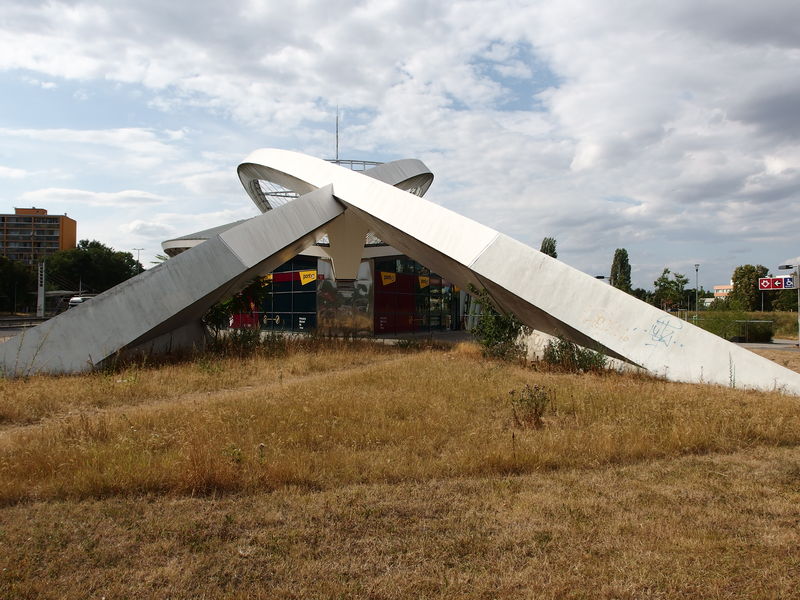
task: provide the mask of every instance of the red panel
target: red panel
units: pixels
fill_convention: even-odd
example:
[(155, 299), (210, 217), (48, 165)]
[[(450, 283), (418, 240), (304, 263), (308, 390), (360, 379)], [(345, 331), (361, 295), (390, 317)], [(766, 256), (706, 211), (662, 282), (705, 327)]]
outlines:
[(382, 333), (385, 334), (391, 334), (395, 333), (395, 315), (392, 313), (378, 313), (376, 312), (374, 320), (374, 329), (376, 334)]
[(397, 312), (406, 312), (411, 313), (415, 312), (415, 296), (412, 294), (397, 294), (396, 297), (396, 308)]

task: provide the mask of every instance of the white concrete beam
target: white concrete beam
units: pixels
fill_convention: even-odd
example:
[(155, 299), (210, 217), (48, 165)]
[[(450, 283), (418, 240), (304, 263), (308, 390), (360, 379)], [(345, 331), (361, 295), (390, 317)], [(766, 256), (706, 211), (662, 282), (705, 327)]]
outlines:
[(272, 271), (321, 237), (325, 225), (340, 215), (344, 209), (332, 196), (330, 186), (324, 186), (286, 205), (243, 223), (99, 295), (91, 300), (13, 338), (0, 345), (0, 372), (7, 376), (24, 375), (37, 372), (62, 373), (78, 372), (92, 369), (126, 348), (144, 347), (149, 343), (160, 348), (173, 347), (186, 340), (187, 332), (198, 330), (192, 326), (212, 305), (242, 289), (254, 278)]

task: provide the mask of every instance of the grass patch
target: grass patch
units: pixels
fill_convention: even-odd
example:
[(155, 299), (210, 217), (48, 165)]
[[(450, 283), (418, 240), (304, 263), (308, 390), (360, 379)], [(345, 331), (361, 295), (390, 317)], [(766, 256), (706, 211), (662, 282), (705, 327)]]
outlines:
[[(800, 414), (797, 397), (677, 383), (639, 376), (530, 370), (502, 361), (486, 361), (474, 345), (460, 344), (448, 352), (365, 346), (291, 347), (284, 353), (253, 353), (243, 358), (216, 356), (164, 365), (130, 365), (115, 373), (5, 381), (1, 403), (11, 415), (0, 436), (0, 598), (75, 598), (91, 597), (250, 598), (580, 598), (791, 597), (800, 586), (796, 549), (800, 543)], [(53, 404), (24, 412), (24, 402), (45, 391)], [(771, 352), (797, 368), (800, 352)]]
[(773, 312), (764, 312), (750, 313), (749, 319), (760, 319), (773, 320), (774, 324), (774, 337), (781, 338), (796, 338), (798, 333), (798, 321), (796, 312), (775, 311)]
[(688, 457), (588, 470), (568, 470), (522, 476), (458, 479), (348, 486), (311, 493), (301, 488), (285, 488), (272, 493), (195, 498), (117, 497), (99, 500), (39, 502), (0, 509), (0, 597), (73, 600), (88, 598), (382, 598), (448, 598), (459, 600), (494, 598), (791, 598), (800, 587), (800, 572), (797, 568), (800, 451), (794, 448), (750, 449), (729, 455)]
[[(293, 485), (312, 490), (330, 489), (342, 485), (529, 473), (544, 470), (594, 467), (661, 457), (731, 451), (756, 445), (780, 446), (800, 443), (800, 413), (797, 399), (774, 393), (747, 392), (718, 387), (668, 383), (660, 380), (615, 374), (573, 376), (560, 373), (534, 372), (514, 365), (483, 360), (460, 352), (425, 352), (395, 356), (391, 362), (354, 361), (354, 366), (326, 363), (330, 369), (318, 371), (318, 355), (297, 353), (294, 373), (268, 370), (284, 363), (267, 360), (249, 363), (249, 382), (224, 392), (195, 394), (177, 401), (124, 406), (122, 398), (112, 401), (116, 409), (60, 416), (35, 426), (8, 430), (0, 439), (0, 502), (7, 503), (43, 498), (84, 498), (147, 493), (186, 495), (273, 490)], [(517, 430), (508, 392), (529, 385), (553, 391), (536, 427)], [(214, 381), (203, 368), (196, 367), (200, 381)], [(157, 380), (158, 370), (141, 379)], [(108, 389), (107, 379), (91, 380)]]
[(0, 378), (0, 430), (16, 425), (37, 423), (43, 420), (89, 409), (102, 409), (176, 400), (188, 395), (207, 395), (225, 390), (240, 389), (279, 382), (286, 378), (326, 372), (382, 361), (403, 353), (404, 349), (362, 340), (344, 340), (321, 338), (284, 338), (275, 336), (248, 350), (235, 343), (219, 342), (214, 351), (198, 355), (189, 354), (136, 361), (120, 361), (114, 367), (87, 374), (62, 376), (39, 375), (22, 379)]

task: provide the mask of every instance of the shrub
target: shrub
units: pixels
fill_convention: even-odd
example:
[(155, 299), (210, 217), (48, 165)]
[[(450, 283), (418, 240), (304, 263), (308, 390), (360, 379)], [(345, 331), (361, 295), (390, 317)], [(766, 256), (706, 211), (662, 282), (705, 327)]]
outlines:
[(538, 429), (543, 428), (543, 423), (542, 418), (549, 404), (551, 404), (554, 395), (551, 389), (544, 386), (526, 384), (520, 391), (512, 390), (510, 393), (512, 412), (516, 425), (520, 427), (527, 427)]
[(525, 344), (521, 340), (521, 335), (530, 333), (530, 329), (525, 326), (512, 314), (504, 314), (495, 309), (490, 295), (485, 289), (479, 290), (470, 284), (469, 291), (481, 306), (481, 315), (477, 325), (472, 332), (477, 342), (481, 345), (484, 355), (507, 360), (514, 360), (522, 358), (525, 354)]
[(570, 372), (578, 372), (601, 371), (606, 367), (606, 357), (602, 353), (586, 348), (581, 347), (574, 343), (560, 336), (548, 342), (543, 352), (542, 360), (548, 364)]
[(262, 345), (261, 334), (260, 329), (250, 328), (243, 328), (239, 329), (230, 329), (227, 334), (212, 340), (211, 347), (212, 351), (225, 355), (229, 355), (244, 356), (252, 353)]
[[(796, 338), (798, 334), (798, 323), (797, 314), (793, 312), (776, 311), (769, 314), (768, 318), (773, 319), (774, 323), (774, 336), (782, 338)], [(766, 317), (766, 313), (760, 313), (760, 318)]]

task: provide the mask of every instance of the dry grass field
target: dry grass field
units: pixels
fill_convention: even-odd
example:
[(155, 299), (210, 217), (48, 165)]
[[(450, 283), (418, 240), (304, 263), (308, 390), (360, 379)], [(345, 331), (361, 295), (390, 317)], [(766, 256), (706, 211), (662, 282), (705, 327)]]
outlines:
[[(212, 357), (161, 365), (133, 365), (109, 373), (0, 382), (0, 565), (0, 598), (685, 598), (800, 598), (800, 400), (778, 394), (669, 383), (657, 379), (609, 374), (566, 374), (486, 360), (469, 344), (444, 351), (326, 343), (272, 356)], [(521, 427), (514, 418), (509, 395), (528, 384), (547, 391), (542, 428)], [(796, 368), (794, 352), (777, 357)]]

